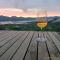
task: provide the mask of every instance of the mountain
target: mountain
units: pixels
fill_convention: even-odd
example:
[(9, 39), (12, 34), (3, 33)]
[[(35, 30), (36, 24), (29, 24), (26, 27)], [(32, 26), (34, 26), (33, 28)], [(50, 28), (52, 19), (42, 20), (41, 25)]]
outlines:
[[(0, 24), (3, 23), (4, 24), (5, 23), (10, 24), (14, 24), (19, 23), (17, 24), (22, 23), (26, 23), (31, 22), (35, 22), (40, 21), (36, 18), (29, 17), (23, 18), (25, 17), (18, 17), (14, 16), (10, 17), (4, 16), (0, 16)], [(53, 23), (60, 22), (60, 17), (58, 16), (54, 16), (52, 17), (47, 17), (48, 23)]]
[(51, 23), (60, 22), (60, 17), (59, 16), (55, 16), (50, 20), (48, 21)]
[(17, 21), (28, 20), (35, 20), (37, 18), (30, 18), (26, 17), (28, 18), (21, 17), (11, 16), (13, 17), (1, 16), (0, 17), (0, 21)]
[[(30, 30), (37, 31), (41, 31), (39, 27), (37, 26), (35, 22), (39, 21), (36, 19), (38, 18), (32, 18), (28, 17), (30, 18), (18, 17), (14, 16), (10, 17), (4, 16), (0, 16), (0, 22), (1, 26), (0, 24), (0, 30), (7, 30), (5, 29), (10, 30), (28, 30), (32, 31)], [(60, 31), (60, 17), (56, 16), (52, 17), (47, 17), (48, 23), (47, 27), (44, 28), (43, 31)], [(4, 25), (1, 24), (2, 22), (3, 24)], [(17, 23), (17, 24), (16, 25), (16, 23)]]

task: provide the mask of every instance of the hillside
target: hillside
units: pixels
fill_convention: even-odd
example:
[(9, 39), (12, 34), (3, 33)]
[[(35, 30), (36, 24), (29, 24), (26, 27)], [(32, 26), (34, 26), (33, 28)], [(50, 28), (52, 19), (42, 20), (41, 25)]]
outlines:
[[(26, 30), (26, 31), (32, 31), (33, 30), (33, 31), (41, 31), (41, 29), (36, 25), (36, 22), (37, 21), (36, 18), (23, 18), (23, 17), (19, 17), (19, 19), (17, 17), (12, 17), (12, 18), (11, 17), (8, 17), (8, 20), (6, 16), (4, 20), (3, 19), (2, 17), (0, 17), (0, 23), (1, 21), (6, 21), (7, 20), (9, 21), (9, 20), (12, 21), (12, 20), (10, 20), (11, 19), (14, 18), (13, 21), (15, 21), (15, 22), (12, 23), (15, 23), (15, 24), (10, 24), (8, 23), (8, 24), (4, 24), (2, 25), (0, 24), (0, 30)], [(60, 31), (60, 17), (48, 17), (48, 26), (42, 30), (42, 31)], [(21, 24), (16, 24), (16, 21), (18, 21), (20, 23), (23, 20), (25, 23), (21, 23)], [(18, 20), (20, 20), (20, 22)], [(25, 22), (25, 20), (27, 21)], [(29, 20), (30, 22), (28, 22)], [(9, 18), (11, 18), (9, 19)], [(21, 20), (21, 19), (23, 19)], [(15, 18), (16, 18), (16, 19)], [(15, 20), (14, 20), (15, 19)]]

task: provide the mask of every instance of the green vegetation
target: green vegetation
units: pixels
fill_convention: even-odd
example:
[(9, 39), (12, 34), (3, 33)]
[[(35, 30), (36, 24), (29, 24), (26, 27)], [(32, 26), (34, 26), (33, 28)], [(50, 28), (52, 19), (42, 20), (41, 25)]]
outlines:
[(57, 23), (49, 23), (48, 28), (47, 26), (48, 32), (50, 30), (51, 31), (55, 31), (59, 32), (60, 30), (60, 22), (55, 22)]
[[(35, 24), (37, 23), (29, 23), (27, 24), (17, 24), (13, 25), (13, 24), (4, 25), (0, 25), (0, 30), (18, 30), (21, 31), (19, 30), (25, 31), (23, 30), (28, 31), (41, 31), (41, 29)], [(43, 29), (42, 31), (60, 31), (60, 22), (56, 22), (58, 23), (48, 23), (48, 26)]]

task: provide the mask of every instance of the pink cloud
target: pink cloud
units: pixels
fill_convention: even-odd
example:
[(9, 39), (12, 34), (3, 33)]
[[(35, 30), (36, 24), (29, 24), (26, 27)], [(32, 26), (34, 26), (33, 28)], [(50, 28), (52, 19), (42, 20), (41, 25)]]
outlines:
[[(37, 17), (37, 13), (32, 11), (27, 11), (29, 10), (24, 11), (23, 9), (18, 9), (6, 8), (0, 8), (0, 15), (9, 16), (15, 16), (19, 17), (17, 16), (29, 17)], [(48, 16), (60, 16), (60, 12), (48, 12)], [(40, 15), (41, 17), (41, 14)]]

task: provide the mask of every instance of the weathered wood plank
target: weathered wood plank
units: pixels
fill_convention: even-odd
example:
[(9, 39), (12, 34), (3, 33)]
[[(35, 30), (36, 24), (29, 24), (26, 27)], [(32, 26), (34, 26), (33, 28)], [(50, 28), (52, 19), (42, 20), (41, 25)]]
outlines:
[(6, 34), (8, 37), (9, 33), (10, 32), (5, 32), (5, 34), (4, 32), (2, 36), (0, 33), (0, 41), (1, 43), (2, 39), (6, 38)]
[[(12, 34), (10, 32), (10, 34), (7, 38), (3, 39), (0, 43), (0, 48), (7, 43), (16, 36), (19, 34), (15, 32), (16, 33)], [(7, 36), (7, 35), (6, 34), (6, 36)]]
[(33, 35), (32, 41), (29, 48), (24, 60), (36, 60), (37, 52), (37, 45), (36, 40), (38, 36), (38, 32), (34, 32), (34, 37)]
[(48, 32), (50, 36), (55, 44), (59, 51), (60, 53), (60, 41), (58, 40), (57, 39), (51, 32)]
[[(44, 42), (40, 41), (38, 45), (38, 60), (56, 60), (60, 60), (60, 40), (57, 38), (59, 38), (57, 33), (55, 32), (51, 32), (53, 33), (49, 32), (48, 33), (46, 32), (39, 32), (25, 31), (18, 31), (20, 32), (16, 31), (8, 31), (4, 32), (5, 31), (1, 32), (0, 37), (2, 40), (0, 41), (0, 45), (3, 47), (0, 47), (0, 60), (37, 60), (36, 57), (37, 59), (37, 45), (36, 38), (39, 37), (42, 39), (44, 38), (46, 41)], [(4, 38), (6, 39), (3, 39)]]
[(7, 32), (1, 32), (0, 30), (0, 35), (3, 35)]
[(47, 41), (46, 42), (47, 44), (50, 56), (50, 59), (53, 60), (59, 60), (60, 59), (60, 55), (58, 50), (53, 42), (54, 41), (50, 38), (53, 36), (50, 37), (46, 32), (45, 35), (47, 38), (46, 37)]
[(0, 41), (1, 43), (2, 39), (6, 38), (6, 34), (8, 37), (9, 33), (8, 35), (9, 32), (0, 32), (4, 34), (0, 34)]
[(0, 49), (0, 56), (2, 56), (13, 44), (23, 35), (23, 31), (20, 35), (20, 32), (16, 37), (12, 39), (6, 44), (2, 47)]
[(3, 56), (1, 56), (0, 60), (10, 60), (14, 55), (18, 49), (21, 45), (28, 34), (28, 32), (25, 33), (25, 34), (18, 39), (15, 40), (17, 40), (16, 43), (13, 44), (10, 49), (6, 52), (5, 52)]
[[(11, 60), (23, 60), (24, 57), (28, 47), (30, 43), (31, 39), (33, 35), (33, 32), (30, 32), (29, 34), (21, 46), (17, 52), (13, 57)], [(18, 55), (18, 56), (17, 57), (17, 55)]]
[(0, 38), (0, 42), (4, 41), (5, 40), (15, 33), (17, 32), (12, 32), (14, 33), (10, 32), (8, 33), (7, 33), (3, 36)]
[(45, 41), (41, 41), (44, 40), (45, 40), (44, 34), (45, 33), (41, 32), (39, 34), (40, 39), (41, 39), (38, 46), (38, 60), (50, 60), (49, 57), (46, 44)]
[(5, 35), (3, 34), (8, 33), (8, 31), (0, 31), (0, 35)]
[(53, 34), (57, 39), (58, 40), (60, 41), (60, 36), (57, 32), (53, 32)]

